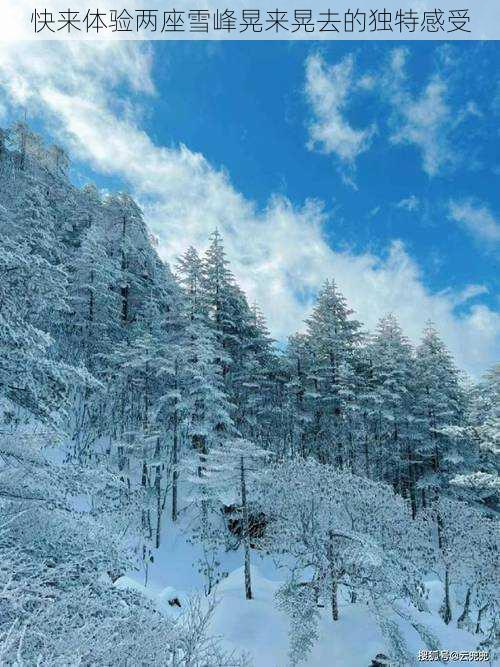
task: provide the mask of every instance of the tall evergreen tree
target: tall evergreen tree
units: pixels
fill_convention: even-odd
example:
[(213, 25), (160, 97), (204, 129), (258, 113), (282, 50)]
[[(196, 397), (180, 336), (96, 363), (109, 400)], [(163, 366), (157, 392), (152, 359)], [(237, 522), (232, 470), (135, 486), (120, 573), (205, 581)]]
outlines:
[(345, 299), (338, 289), (334, 281), (326, 281), (319, 293), (316, 305), (307, 321), (307, 339), (313, 358), (308, 377), (308, 396), (314, 404), (311, 425), (315, 454), (323, 462), (335, 462), (340, 466), (352, 466), (355, 446), (353, 439), (353, 425), (356, 418), (356, 379), (355, 354), (361, 340), (360, 323), (350, 318), (353, 313), (348, 307)]
[[(365, 441), (367, 473), (379, 479), (384, 479), (403, 495), (410, 497), (413, 516), (416, 516), (417, 504), (415, 446), (414, 437), (415, 417), (413, 413), (414, 401), (415, 363), (411, 346), (393, 315), (388, 315), (379, 321), (376, 332), (370, 347), (370, 385), (365, 395), (368, 421), (367, 437)], [(371, 435), (373, 444), (372, 452), (368, 451), (368, 439)]]

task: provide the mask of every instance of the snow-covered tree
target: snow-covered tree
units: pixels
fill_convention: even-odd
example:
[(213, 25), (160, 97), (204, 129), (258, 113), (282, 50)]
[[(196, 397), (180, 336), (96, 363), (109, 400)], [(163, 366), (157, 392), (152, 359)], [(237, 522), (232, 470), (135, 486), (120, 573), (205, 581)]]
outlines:
[(443, 535), (441, 553), (445, 574), (445, 597), (442, 610), (444, 620), (448, 623), (454, 618), (452, 594), (453, 590), (464, 598), (463, 611), (457, 619), (459, 626), (480, 632), (482, 622), (492, 625), (498, 617), (499, 605), (497, 590), (500, 553), (498, 541), (498, 523), (496, 517), (480, 508), (473, 507), (465, 503), (442, 497), (439, 501), (439, 513)]
[(471, 390), (469, 416), (464, 426), (453, 429), (452, 435), (469, 444), (469, 470), (455, 475), (450, 481), (453, 487), (462, 495), (493, 508), (498, 508), (500, 497), (499, 461), (500, 449), (500, 365), (496, 364), (478, 384), (473, 386)]
[(363, 466), (367, 475), (376, 479), (383, 479), (392, 484), (399, 493), (410, 498), (413, 516), (415, 516), (417, 507), (416, 488), (417, 464), (415, 454), (415, 441), (414, 390), (415, 374), (413, 354), (410, 343), (405, 337), (394, 315), (388, 315), (379, 321), (376, 332), (368, 349), (369, 361), (367, 384), (362, 396), (362, 404), (365, 411), (366, 429), (364, 436), (365, 461)]
[(460, 375), (449, 352), (432, 323), (428, 323), (423, 338), (416, 352), (416, 392), (417, 414), (419, 422), (419, 433), (418, 454), (421, 461), (421, 475), (419, 481), (423, 504), (432, 501), (449, 479), (449, 473), (454, 471), (454, 464), (459, 461), (460, 453), (442, 427), (462, 425), (465, 409), (465, 398)]
[[(296, 571), (311, 572), (313, 582), (330, 601), (333, 620), (339, 618), (338, 589), (341, 585), (361, 595), (390, 597), (417, 586), (425, 564), (432, 555), (432, 546), (426, 546), (429, 530), (428, 521), (412, 521), (405, 502), (386, 485), (359, 477), (330, 465), (321, 464), (311, 458), (304, 460), (296, 460), (276, 465), (265, 479), (263, 495), (270, 518), (268, 538), (278, 550), (295, 557)], [(285, 486), (293, 489), (292, 493), (285, 492)]]
[(308, 386), (308, 397), (312, 404), (312, 409), (310, 429), (314, 455), (321, 461), (329, 463), (334, 462), (340, 466), (352, 467), (355, 446), (353, 442), (357, 409), (356, 394), (356, 382), (355, 353), (360, 341), (360, 323), (350, 318), (353, 313), (334, 281), (326, 281), (321, 289), (311, 316), (307, 319), (307, 341), (311, 351), (312, 359), (307, 378)]
[[(415, 618), (426, 608), (424, 580), (441, 576), (444, 587), (443, 619), (478, 634), (478, 643), (497, 655), (499, 373), (497, 366), (479, 383), (467, 386), (435, 327), (429, 325), (415, 351), (394, 316), (384, 316), (373, 333), (365, 332), (333, 280), (324, 283), (302, 331), (291, 336), (285, 348), (274, 344), (257, 304), (250, 305), (231, 268), (220, 232), (211, 233), (204, 254), (191, 247), (179, 258), (174, 274), (160, 256), (138, 205), (127, 193), (102, 195), (94, 185), (78, 188), (69, 181), (69, 162), (64, 150), (46, 143), (23, 122), (0, 132), (0, 548), (0, 663), (10, 664), (76, 665), (155, 664), (200, 667), (246, 664), (242, 658), (226, 655), (208, 633), (214, 606), (211, 595), (225, 568), (224, 551), (241, 550), (247, 600), (257, 595), (252, 566), (252, 548), (281, 565), (288, 574), (277, 595), (278, 606), (290, 616), (290, 663), (303, 662), (317, 637), (317, 622), (326, 600), (335, 621), (345, 604), (360, 602), (379, 623), (388, 663), (407, 666), (413, 660), (398, 622), (408, 623), (431, 649), (439, 646), (435, 637)], [(146, 577), (168, 553), (169, 520), (178, 535), (190, 535), (200, 559), (207, 598), (194, 598), (177, 620), (127, 586), (121, 575), (144, 567)]]
[(433, 552), (428, 521), (412, 520), (405, 503), (389, 486), (371, 481), (310, 458), (282, 463), (271, 469), (263, 483), (262, 502), (269, 520), (265, 544), (274, 553), (283, 555), (285, 564), (292, 560), (288, 590), (294, 593), (298, 581), (310, 587), (317, 597), (329, 601), (333, 621), (339, 618), (339, 589), (343, 588), (351, 593), (351, 599), (361, 598), (370, 603), (385, 604), (389, 609), (398, 597), (407, 597), (420, 605), (419, 587), (426, 568), (432, 563)]
[(112, 288), (119, 278), (119, 267), (114, 259), (109, 257), (105, 249), (105, 239), (102, 228), (94, 224), (85, 230), (82, 236), (79, 249), (74, 258), (71, 275), (71, 326), (75, 328), (79, 343), (84, 351), (86, 363), (90, 367), (94, 367), (96, 354), (102, 355), (109, 347), (109, 342), (117, 340), (119, 335), (117, 331), (120, 303), (118, 295)]

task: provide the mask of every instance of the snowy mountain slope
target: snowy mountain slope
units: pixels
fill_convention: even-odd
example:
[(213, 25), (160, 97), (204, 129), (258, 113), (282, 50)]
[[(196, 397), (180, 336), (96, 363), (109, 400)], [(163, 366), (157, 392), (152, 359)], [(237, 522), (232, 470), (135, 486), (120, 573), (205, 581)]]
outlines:
[[(274, 345), (258, 307), (250, 305), (231, 271), (220, 233), (213, 232), (203, 253), (188, 247), (172, 271), (158, 256), (139, 207), (127, 193), (100, 193), (93, 185), (78, 189), (69, 180), (69, 160), (59, 147), (49, 147), (22, 122), (0, 133), (0, 665), (57, 667), (247, 667), (240, 650), (252, 653), (255, 665), (367, 665), (380, 651), (390, 656), (391, 667), (413, 666), (419, 648), (469, 649), (480, 643), (496, 660), (500, 649), (499, 612), (498, 466), (500, 367), (492, 369), (480, 383), (469, 387), (433, 324), (426, 326), (420, 346), (412, 346), (393, 315), (383, 317), (374, 333), (366, 333), (332, 278), (324, 282), (302, 332), (292, 336), (284, 350)], [(474, 636), (455, 629), (457, 624), (475, 631)], [(221, 601), (213, 610), (210, 591)]]
[[(277, 608), (275, 595), (283, 582), (283, 574), (269, 557), (263, 556), (257, 551), (252, 551), (252, 584), (254, 599), (246, 601), (244, 591), (244, 568), (237, 563), (242, 561), (242, 552), (228, 552), (221, 559), (221, 570), (229, 572), (216, 588), (215, 596), (218, 602), (210, 628), (213, 634), (221, 637), (224, 647), (230, 650), (243, 651), (250, 656), (255, 667), (289, 667), (289, 618)], [(331, 611), (326, 607), (320, 608), (319, 637), (310, 654), (302, 664), (308, 667), (369, 667), (376, 654), (389, 654), (388, 644), (367, 604), (349, 602), (347, 594), (340, 594), (340, 619), (336, 622), (331, 621)], [(167, 522), (164, 533), (165, 541), (154, 555), (154, 562), (150, 564), (146, 584), (144, 572), (132, 572), (116, 581), (116, 586), (137, 590), (154, 602), (167, 615), (180, 616), (183, 610), (167, 602), (178, 598), (182, 605), (186, 604), (191, 593), (202, 590), (203, 581), (195, 566), (200, 549), (186, 541), (184, 534), (189, 527), (187, 521), (184, 527)], [(400, 610), (416, 623), (424, 624), (437, 639), (442, 650), (475, 651), (478, 644), (478, 636), (457, 627), (454, 623), (446, 626), (439, 614), (439, 607), (443, 598), (443, 586), (438, 580), (426, 581), (429, 612), (418, 612), (402, 601)], [(406, 664), (417, 664), (418, 651), (430, 648), (406, 619), (392, 615), (397, 624), (415, 661)], [(492, 661), (491, 666), (500, 664)]]

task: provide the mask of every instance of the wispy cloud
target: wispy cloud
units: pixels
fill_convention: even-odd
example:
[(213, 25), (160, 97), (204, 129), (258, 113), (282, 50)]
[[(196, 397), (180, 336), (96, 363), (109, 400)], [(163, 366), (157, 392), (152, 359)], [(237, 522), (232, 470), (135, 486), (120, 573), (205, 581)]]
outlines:
[(24, 105), (46, 121), (52, 132), (79, 157), (99, 172), (113, 175), (123, 180), (143, 204), (148, 223), (159, 239), (159, 252), (170, 262), (191, 243), (203, 247), (209, 231), (217, 225), (223, 234), (235, 274), (245, 290), (262, 305), (274, 335), (281, 339), (298, 329), (309, 310), (314, 293), (325, 278), (334, 276), (360, 318), (372, 329), (380, 316), (389, 311), (396, 312), (409, 336), (416, 341), (426, 318), (431, 317), (439, 326), (446, 340), (462, 365), (472, 371), (482, 370), (496, 358), (500, 316), (486, 306), (476, 305), (459, 314), (455, 313), (456, 296), (451, 293), (433, 293), (426, 288), (418, 266), (400, 242), (393, 242), (382, 256), (367, 252), (337, 251), (325, 239), (324, 226), (327, 216), (321, 202), (309, 201), (297, 206), (284, 197), (271, 194), (267, 205), (262, 210), (236, 190), (226, 172), (215, 168), (204, 156), (180, 145), (167, 148), (156, 144), (141, 127), (140, 116), (134, 106), (134, 93), (150, 96), (155, 94), (151, 73), (152, 53), (141, 43), (94, 43), (81, 44), (0, 44), (0, 80), (8, 82), (0, 97), (10, 105)]
[(405, 210), (410, 213), (414, 212), (420, 209), (421, 205), (420, 199), (416, 195), (412, 194), (396, 203), (396, 208)]
[(456, 301), (457, 305), (463, 304), (477, 297), (488, 293), (489, 291), (487, 287), (483, 285), (472, 284), (465, 287), (461, 292), (456, 295)]
[(367, 217), (371, 219), (372, 218), (376, 217), (380, 212), (381, 210), (381, 206), (378, 205), (374, 207), (368, 212)]
[(435, 72), (420, 92), (411, 93), (406, 70), (407, 50), (398, 48), (392, 52), (389, 75), (383, 77), (383, 87), (382, 94), (388, 101), (392, 109), (391, 123), (392, 127), (391, 142), (397, 145), (412, 145), (421, 153), (423, 170), (430, 178), (439, 175), (456, 160), (456, 154), (449, 136), (454, 123), (453, 110), (449, 102), (449, 91), (446, 77)]
[(308, 146), (310, 150), (317, 150), (323, 153), (335, 155), (342, 165), (352, 171), (358, 156), (369, 148), (375, 129), (374, 125), (361, 129), (354, 128), (348, 118), (347, 112), (353, 95), (360, 89), (370, 89), (370, 78), (362, 77), (357, 82), (354, 70), (354, 59), (350, 54), (333, 66), (328, 65), (320, 54), (312, 54), (306, 60), (305, 94), (312, 110), (312, 119), (308, 126), (309, 136)]
[[(335, 156), (344, 169), (343, 175), (354, 171), (357, 157), (372, 147), (372, 139), (378, 125), (381, 136), (386, 136), (392, 146), (411, 146), (420, 153), (422, 169), (431, 178), (444, 175), (463, 162), (462, 141), (457, 142), (457, 130), (470, 119), (482, 117), (482, 113), (475, 101), (456, 102), (455, 95), (457, 65), (450, 50), (442, 48), (433, 71), (427, 80), (418, 88), (408, 72), (410, 51), (405, 48), (398, 47), (391, 50), (388, 60), (368, 72), (361, 72), (351, 54), (330, 65), (320, 54), (310, 55), (306, 61), (306, 93), (312, 112), (312, 119), (309, 125), (309, 148)], [(367, 128), (355, 128), (349, 118), (349, 106), (361, 92), (370, 96), (370, 116), (375, 119)], [(470, 164), (478, 164), (476, 159)]]
[(467, 231), (479, 240), (491, 244), (496, 244), (500, 242), (500, 224), (487, 205), (468, 199), (462, 200), (451, 200), (448, 205), (449, 213), (449, 217), (454, 221), (464, 226)]

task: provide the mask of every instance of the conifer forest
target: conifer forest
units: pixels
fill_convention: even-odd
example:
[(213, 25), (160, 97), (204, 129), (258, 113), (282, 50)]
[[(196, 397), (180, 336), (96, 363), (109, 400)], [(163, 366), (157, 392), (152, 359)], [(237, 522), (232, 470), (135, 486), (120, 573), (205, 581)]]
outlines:
[[(473, 379), (457, 366), (436, 325), (429, 320), (417, 345), (409, 341), (393, 313), (384, 314), (373, 331), (359, 321), (332, 276), (320, 288), (311, 312), (284, 341), (273, 340), (258, 304), (249, 301), (234, 275), (221, 232), (208, 228), (203, 247), (187, 247), (171, 266), (161, 259), (140, 207), (129, 194), (73, 185), (67, 152), (43, 140), (23, 121), (0, 131), (0, 665), (22, 667), (118, 666), (217, 667), (320, 665), (339, 667), (407, 667), (440, 650), (465, 651), (489, 665), (500, 665), (499, 589), (499, 523), (500, 365)], [(268, 635), (269, 656), (253, 637)]]

